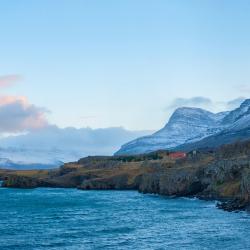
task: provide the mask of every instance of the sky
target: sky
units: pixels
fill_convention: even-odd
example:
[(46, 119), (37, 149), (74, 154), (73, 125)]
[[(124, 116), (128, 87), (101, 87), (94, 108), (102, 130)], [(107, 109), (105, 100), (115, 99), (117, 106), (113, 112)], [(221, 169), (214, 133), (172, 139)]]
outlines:
[(62, 127), (80, 127), (103, 128), (121, 126), (130, 130), (157, 130), (164, 126), (173, 110), (180, 106), (198, 106), (216, 112), (233, 108), (250, 95), (250, 31), (250, 1), (214, 0), (123, 0), (119, 1), (111, 0), (1, 0), (0, 8), (0, 118), (3, 123), (0, 127), (0, 132), (21, 132), (25, 130), (32, 130), (52, 124)]

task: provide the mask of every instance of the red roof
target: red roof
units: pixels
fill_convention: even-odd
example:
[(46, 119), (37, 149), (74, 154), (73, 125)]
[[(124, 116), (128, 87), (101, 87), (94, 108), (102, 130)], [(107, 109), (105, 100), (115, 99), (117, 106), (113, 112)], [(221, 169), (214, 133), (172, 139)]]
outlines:
[(170, 158), (174, 159), (183, 158), (187, 157), (186, 156), (186, 153), (182, 152), (172, 152), (174, 153), (170, 153), (169, 157), (170, 155)]

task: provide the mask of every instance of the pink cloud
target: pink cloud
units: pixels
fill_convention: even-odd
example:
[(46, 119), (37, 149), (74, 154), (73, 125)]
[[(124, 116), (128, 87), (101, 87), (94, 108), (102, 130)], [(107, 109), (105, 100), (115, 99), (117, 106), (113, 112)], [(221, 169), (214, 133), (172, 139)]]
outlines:
[(11, 75), (8, 75), (0, 76), (0, 88), (4, 87), (8, 87), (11, 86), (16, 83), (16, 82), (21, 80), (23, 78), (19, 75), (15, 74)]
[(43, 108), (41, 108), (29, 103), (27, 98), (23, 96), (0, 96), (0, 132), (6, 132), (15, 133), (19, 132), (28, 131), (41, 128), (48, 126), (48, 122), (46, 116), (47, 111)]
[[(28, 131), (41, 128), (48, 126), (48, 122), (46, 118), (46, 110), (29, 103), (27, 97), (23, 96), (0, 96), (0, 133), (6, 132), (9, 133), (15, 133), (19, 132)], [(22, 79), (21, 75), (14, 74), (8, 75), (0, 76), (0, 88), (8, 87), (13, 85), (18, 81)]]

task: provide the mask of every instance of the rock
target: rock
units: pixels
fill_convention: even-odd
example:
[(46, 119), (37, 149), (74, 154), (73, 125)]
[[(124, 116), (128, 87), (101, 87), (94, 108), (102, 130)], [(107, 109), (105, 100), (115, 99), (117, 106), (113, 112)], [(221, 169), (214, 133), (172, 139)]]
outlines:
[(123, 175), (118, 175), (106, 178), (97, 178), (89, 180), (83, 181), (83, 183), (77, 188), (81, 189), (90, 190), (88, 189), (103, 190), (101, 189), (107, 190), (111, 189), (112, 190), (120, 190), (133, 189), (133, 185), (129, 185), (128, 182), (128, 175), (126, 174), (121, 174)]
[(24, 176), (19, 176), (11, 175), (7, 177), (3, 180), (2, 187), (22, 188), (30, 188), (43, 187), (50, 186), (48, 182), (47, 184), (45, 181), (30, 177)]
[(236, 211), (245, 209), (249, 206), (249, 202), (245, 201), (247, 200), (241, 199), (233, 199), (225, 202), (221, 202), (217, 204), (217, 207), (226, 211), (233, 212), (231, 211)]

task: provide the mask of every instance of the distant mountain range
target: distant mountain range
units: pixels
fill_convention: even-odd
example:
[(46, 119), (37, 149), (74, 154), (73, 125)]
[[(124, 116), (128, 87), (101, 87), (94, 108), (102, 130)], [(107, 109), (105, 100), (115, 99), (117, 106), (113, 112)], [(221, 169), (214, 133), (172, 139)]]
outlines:
[(114, 155), (125, 155), (146, 153), (161, 149), (180, 150), (188, 151), (193, 149), (215, 147), (228, 143), (231, 143), (238, 140), (244, 140), (250, 138), (250, 99), (246, 99), (239, 107), (232, 111), (217, 113), (215, 114), (205, 110), (197, 108), (189, 108), (185, 107), (179, 108), (175, 111), (164, 128), (148, 136), (140, 137), (125, 144)]
[(0, 169), (4, 169), (19, 170), (24, 170), (41, 169), (51, 169), (55, 168), (64, 164), (63, 162), (57, 161), (59, 162), (45, 163), (36, 163), (22, 162), (18, 162), (12, 161), (6, 158), (0, 158)]
[(19, 169), (37, 169), (52, 168), (60, 166), (65, 162), (75, 161), (83, 157), (90, 155), (111, 155), (119, 149), (120, 145), (133, 139), (139, 136), (142, 136), (153, 132), (147, 131), (129, 131), (119, 127), (100, 129), (83, 128), (79, 129), (73, 128), (67, 128), (63, 129), (56, 126), (50, 126), (43, 129), (34, 131), (24, 135), (12, 136), (0, 139), (0, 168)]

